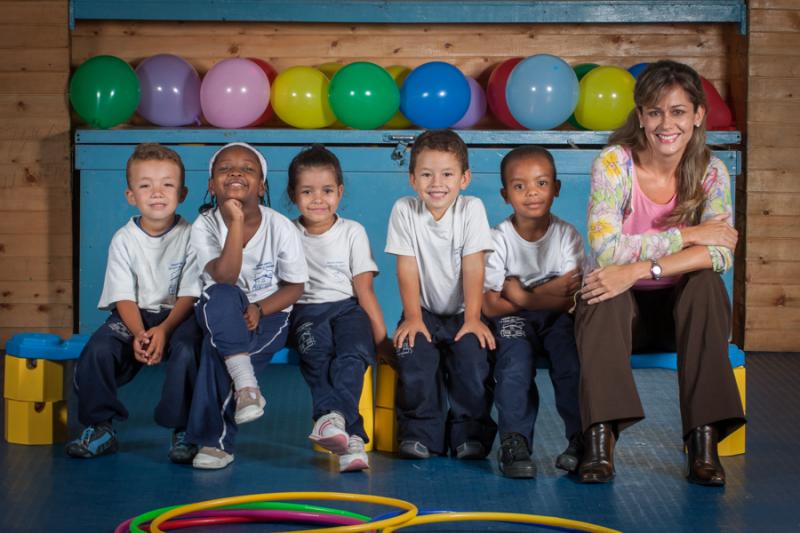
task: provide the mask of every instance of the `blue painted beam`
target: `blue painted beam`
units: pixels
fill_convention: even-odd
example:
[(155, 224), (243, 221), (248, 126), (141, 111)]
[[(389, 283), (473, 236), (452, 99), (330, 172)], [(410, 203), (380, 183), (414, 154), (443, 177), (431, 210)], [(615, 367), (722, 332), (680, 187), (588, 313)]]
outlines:
[(604, 1), (582, 0), (540, 0), (530, 1), (508, 0), (343, 0), (337, 1), (315, 0), (173, 0), (168, 2), (157, 0), (72, 0), (75, 20), (90, 19), (149, 20), (316, 22), (355, 23), (652, 23), (688, 22), (711, 23), (736, 23), (744, 33), (746, 20), (746, 8), (744, 0), (618, 0)]

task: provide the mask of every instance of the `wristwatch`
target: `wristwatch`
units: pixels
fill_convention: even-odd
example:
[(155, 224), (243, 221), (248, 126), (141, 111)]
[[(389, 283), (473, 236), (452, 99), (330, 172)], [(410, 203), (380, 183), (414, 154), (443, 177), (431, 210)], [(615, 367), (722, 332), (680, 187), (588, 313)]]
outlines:
[(661, 266), (655, 259), (651, 260), (650, 272), (652, 280), (660, 280), (662, 277), (662, 273), (663, 271)]

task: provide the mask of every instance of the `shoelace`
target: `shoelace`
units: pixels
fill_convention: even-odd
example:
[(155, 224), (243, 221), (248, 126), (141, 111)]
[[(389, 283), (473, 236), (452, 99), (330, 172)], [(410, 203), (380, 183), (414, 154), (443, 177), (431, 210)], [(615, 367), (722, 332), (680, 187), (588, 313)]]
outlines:
[(175, 432), (175, 446), (182, 446), (186, 445), (185, 436), (186, 438), (186, 433), (185, 431)]
[(80, 440), (82, 444), (88, 444), (91, 440), (91, 438), (95, 431), (95, 427), (90, 426), (86, 428), (85, 428), (81, 435)]

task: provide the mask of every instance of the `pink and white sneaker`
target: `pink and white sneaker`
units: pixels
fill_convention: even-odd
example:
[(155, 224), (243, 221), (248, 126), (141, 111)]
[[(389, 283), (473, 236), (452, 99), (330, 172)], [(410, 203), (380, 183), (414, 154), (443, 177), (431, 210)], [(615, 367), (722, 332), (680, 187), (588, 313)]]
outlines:
[(367, 454), (365, 451), (365, 445), (363, 439), (357, 435), (350, 436), (346, 453), (339, 456), (339, 464), (340, 472), (349, 472), (365, 470), (369, 468), (369, 463)]
[(345, 418), (339, 413), (335, 411), (322, 416), (317, 420), (309, 437), (311, 441), (328, 450), (335, 454), (340, 455), (347, 453), (349, 440), (348, 435), (345, 430)]

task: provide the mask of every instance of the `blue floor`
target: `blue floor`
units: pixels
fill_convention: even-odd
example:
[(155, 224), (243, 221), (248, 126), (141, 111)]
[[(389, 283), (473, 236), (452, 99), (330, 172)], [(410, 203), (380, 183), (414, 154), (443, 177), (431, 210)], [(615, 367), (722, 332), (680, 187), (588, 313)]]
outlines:
[[(333, 491), (384, 495), (408, 500), (423, 508), (477, 511), (506, 511), (550, 515), (586, 521), (626, 531), (800, 531), (800, 490), (796, 483), (800, 469), (794, 457), (800, 441), (800, 397), (796, 376), (800, 375), (800, 355), (762, 354), (748, 356), (748, 454), (723, 460), (729, 479), (724, 490), (689, 485), (683, 477), (684, 457), (681, 448), (675, 372), (667, 370), (636, 370), (636, 377), (648, 418), (625, 433), (617, 449), (617, 479), (608, 485), (582, 485), (553, 467), (554, 458), (564, 447), (561, 424), (555, 412), (549, 380), (542, 374), (538, 380), (543, 398), (534, 446), (538, 472), (536, 480), (508, 480), (498, 475), (493, 453), (491, 461), (463, 462), (440, 457), (425, 461), (403, 461), (372, 452), (369, 472), (340, 475), (333, 460), (312, 451), (305, 437), (310, 429), (310, 398), (296, 366), (272, 366), (260, 378), (268, 404), (266, 417), (241, 429), (235, 463), (223, 471), (205, 472), (170, 464), (166, 457), (169, 433), (153, 424), (150, 417), (160, 390), (160, 370), (147, 369), (121, 393), (133, 416), (118, 426), (121, 448), (119, 454), (88, 461), (69, 459), (61, 446), (23, 446), (0, 443), (0, 531), (61, 532), (110, 532), (121, 520), (157, 507), (236, 495), (290, 491)], [(527, 526), (482, 523), (461, 523), (408, 531), (533, 531)], [(223, 526), (185, 531), (241, 532), (289, 529), (263, 526)], [(347, 508), (375, 516), (387, 508), (327, 502), (334, 507)]]

